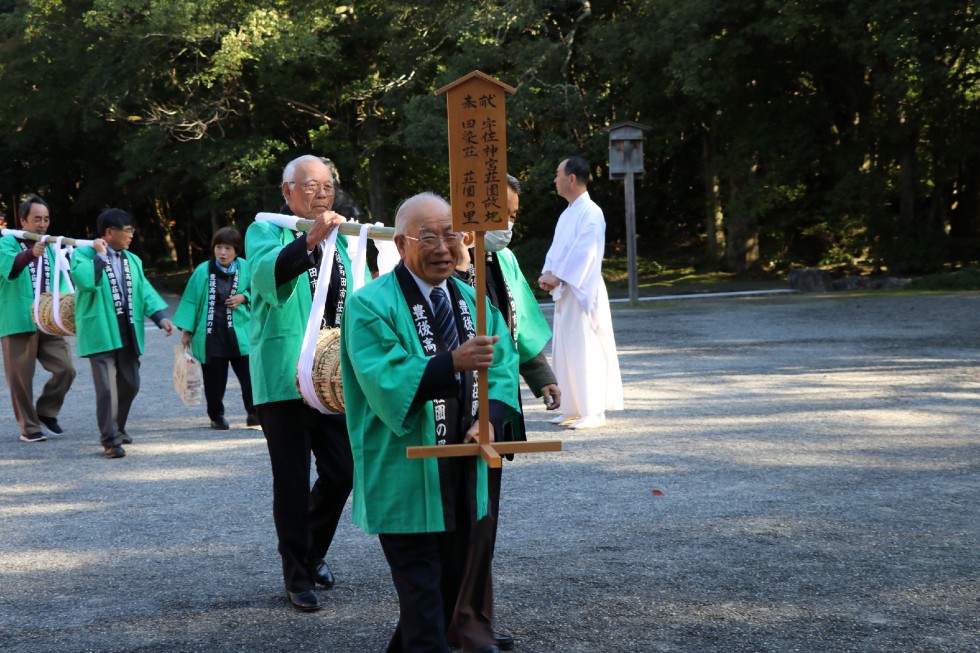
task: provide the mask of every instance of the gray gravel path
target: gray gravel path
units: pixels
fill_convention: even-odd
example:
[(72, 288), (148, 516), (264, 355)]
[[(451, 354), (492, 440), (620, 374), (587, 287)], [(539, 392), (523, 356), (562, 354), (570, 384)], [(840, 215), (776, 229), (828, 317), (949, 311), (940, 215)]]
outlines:
[[(772, 653), (795, 652), (966, 653), (980, 650), (980, 507), (980, 376), (978, 372), (980, 293), (943, 295), (810, 295), (653, 302), (636, 309), (615, 306), (614, 316), (628, 406), (599, 431), (571, 432), (549, 425), (544, 410), (527, 394), (529, 428), (536, 438), (562, 438), (562, 453), (528, 455), (507, 465), (496, 569), (498, 623), (515, 634), (518, 653), (583, 652)], [(90, 369), (83, 360), (62, 421), (68, 432), (37, 444), (19, 443), (5, 383), (0, 391), (0, 599), (0, 651), (8, 653), (206, 651), (210, 653), (285, 651), (383, 652), (398, 610), (379, 544), (344, 520), (329, 558), (339, 581), (318, 614), (298, 614), (284, 600), (272, 522), (270, 473), (262, 432), (246, 428), (233, 375), (226, 400), (232, 431), (212, 432), (201, 408), (185, 408), (170, 387), (173, 339), (150, 330), (141, 391), (132, 414), (127, 458), (105, 461), (98, 446)]]

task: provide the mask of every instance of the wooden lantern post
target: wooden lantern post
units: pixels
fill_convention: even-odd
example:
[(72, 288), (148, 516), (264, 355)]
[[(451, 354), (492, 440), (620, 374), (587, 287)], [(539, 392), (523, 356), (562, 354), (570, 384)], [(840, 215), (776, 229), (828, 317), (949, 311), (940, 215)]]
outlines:
[(638, 305), (638, 276), (635, 197), (634, 192), (634, 179), (642, 179), (644, 174), (642, 141), (644, 131), (649, 130), (649, 126), (630, 121), (623, 121), (610, 126), (607, 130), (609, 134), (609, 171), (610, 179), (624, 179), (626, 232), (628, 263), (628, 281), (630, 304), (634, 306)]
[[(474, 258), (476, 297), (476, 334), (482, 336), (487, 334), (485, 231), (506, 228), (508, 216), (506, 208), (507, 172), (506, 143), (505, 94), (516, 90), (478, 71), (474, 71), (437, 91), (437, 95), (445, 93), (447, 99), (452, 223), (454, 231), (475, 231)], [(517, 442), (489, 442), (489, 423), (488, 370), (479, 370), (477, 374), (479, 410), (479, 443), (407, 447), (408, 458), (451, 457), (481, 455), (491, 468), (501, 468), (501, 454), (560, 451), (562, 441)]]

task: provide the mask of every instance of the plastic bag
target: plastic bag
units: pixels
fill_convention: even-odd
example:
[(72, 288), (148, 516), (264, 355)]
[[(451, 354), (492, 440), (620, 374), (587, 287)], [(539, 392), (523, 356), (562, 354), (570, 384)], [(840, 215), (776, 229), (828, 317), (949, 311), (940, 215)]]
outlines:
[(203, 388), (203, 375), (201, 366), (193, 357), (187, 348), (180, 345), (174, 345), (174, 359), (173, 382), (175, 390), (186, 406), (195, 406), (202, 404)]

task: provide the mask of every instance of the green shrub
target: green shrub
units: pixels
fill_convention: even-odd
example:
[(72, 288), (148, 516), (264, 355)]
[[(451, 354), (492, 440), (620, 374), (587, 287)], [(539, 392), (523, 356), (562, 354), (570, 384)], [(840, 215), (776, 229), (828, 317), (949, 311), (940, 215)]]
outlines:
[(548, 298), (549, 294), (539, 288), (537, 282), (542, 270), (546, 256), (551, 244), (550, 239), (540, 238), (531, 238), (511, 246), (511, 249), (518, 261), (522, 271), (532, 290), (539, 299)]
[(980, 290), (980, 271), (976, 268), (965, 268), (960, 270), (929, 275), (913, 279), (906, 288), (914, 290)]

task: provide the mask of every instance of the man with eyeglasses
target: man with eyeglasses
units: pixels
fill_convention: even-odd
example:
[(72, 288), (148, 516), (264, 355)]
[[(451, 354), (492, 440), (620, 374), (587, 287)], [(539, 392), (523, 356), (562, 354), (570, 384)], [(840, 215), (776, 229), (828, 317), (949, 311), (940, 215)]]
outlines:
[[(59, 283), (62, 290), (69, 291), (63, 279), (54, 279), (54, 252), (51, 246), (38, 241), (31, 241), (10, 235), (0, 238), (0, 307), (0, 333), (6, 378), (22, 442), (34, 443), (46, 440), (40, 425), (55, 435), (64, 433), (57, 418), (76, 374), (70, 350), (64, 337), (40, 332), (34, 323), (32, 310), (36, 284), (40, 284), (43, 291), (53, 290), (55, 283)], [(18, 206), (22, 230), (42, 235), (46, 233), (50, 224), (49, 207), (41, 197), (31, 194)], [(35, 404), (33, 397), (33, 381), (37, 362), (51, 374)]]
[[(338, 180), (333, 164), (310, 154), (291, 161), (283, 170), (281, 190), (286, 203), (280, 212), (316, 221), (307, 233), (298, 233), (267, 222), (254, 221), (246, 231), (245, 248), (252, 267), (251, 303), (250, 368), (254, 403), (267, 443), (273, 475), (273, 512), (286, 592), (291, 605), (299, 611), (312, 612), (322, 608), (315, 586), (331, 588), (335, 579), (325, 560), (352, 485), (353, 463), (344, 415), (325, 415), (305, 404), (296, 386), (297, 364), (311, 310), (322, 254), (321, 243), (346, 219), (332, 210)], [(346, 236), (338, 235), (321, 327), (339, 327), (353, 282), (351, 261), (347, 251)], [(315, 460), (317, 478), (311, 491), (309, 478), (311, 453)]]
[[(517, 178), (507, 174), (508, 230), (487, 231), (484, 235), (486, 264), (485, 284), (488, 299), (502, 314), (519, 353), (519, 373), (535, 397), (543, 397), (547, 410), (557, 410), (561, 404), (561, 394), (555, 375), (544, 354), (544, 347), (552, 337), (552, 332), (524, 275), (513, 252), (508, 248), (520, 203), (521, 184)], [(474, 251), (471, 241), (460, 246), (456, 277), (475, 286)], [(496, 540), (496, 527), (500, 518), (499, 511), (503, 468), (489, 469), (489, 494), (491, 509), (496, 520), (493, 535), (494, 545)], [(504, 427), (500, 441), (527, 441), (523, 415)], [(514, 644), (513, 637), (504, 631), (494, 633), (500, 650), (511, 650)], [(483, 607), (486, 620), (493, 620), (493, 603), (488, 601)], [(471, 231), (467, 236), (468, 241), (473, 236)], [(520, 392), (516, 398), (520, 406)]]
[(111, 459), (124, 457), (126, 452), (122, 445), (134, 442), (126, 429), (130, 409), (140, 388), (140, 357), (144, 350), (144, 318), (149, 318), (170, 337), (174, 331), (173, 322), (164, 314), (167, 304), (145, 277), (141, 259), (129, 250), (136, 231), (133, 216), (117, 207), (103, 210), (97, 219), (97, 230), (100, 235), (90, 247), (76, 248), (71, 261), (71, 274), (76, 287), (75, 312), (78, 356), (89, 358), (96, 398), (96, 414), (104, 455)]
[(341, 360), (346, 409), (355, 466), (353, 522), (369, 534), (378, 534), (399, 599), (400, 617), (387, 651), (409, 653), (448, 652), (447, 628), (453, 628), (464, 653), (498, 653), (491, 625), (480, 610), (489, 582), (493, 514), (488, 510), (487, 466), (481, 457), (408, 459), (405, 450), (407, 446), (456, 444), (478, 440), (476, 370), (488, 370), (490, 438), (518, 415), (517, 353), (500, 313), (487, 302), (487, 335), (476, 336), (476, 291), (453, 277), (461, 235), (453, 231), (449, 204), (436, 194), (423, 193), (406, 200), (397, 211), (394, 237), (402, 262), (351, 297), (341, 330)]

